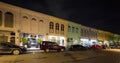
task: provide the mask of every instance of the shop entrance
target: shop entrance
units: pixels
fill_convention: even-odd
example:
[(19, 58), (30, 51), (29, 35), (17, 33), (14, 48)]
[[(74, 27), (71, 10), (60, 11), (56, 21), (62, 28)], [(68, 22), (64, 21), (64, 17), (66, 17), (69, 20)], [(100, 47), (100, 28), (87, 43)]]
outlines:
[[(21, 40), (22, 38), (21, 42), (23, 45), (24, 46), (28, 49), (30, 50), (33, 49), (40, 49), (40, 44), (43, 38), (43, 36), (41, 35), (30, 34), (26, 33), (22, 33), (21, 36)], [(23, 39), (24, 37), (24, 41)], [(25, 45), (26, 43), (26, 47)]]
[(37, 41), (36, 38), (29, 38), (28, 41), (28, 48), (38, 48), (38, 46), (39, 46)]
[(10, 42), (14, 44), (15, 44), (15, 32), (9, 31), (0, 31), (0, 42)]

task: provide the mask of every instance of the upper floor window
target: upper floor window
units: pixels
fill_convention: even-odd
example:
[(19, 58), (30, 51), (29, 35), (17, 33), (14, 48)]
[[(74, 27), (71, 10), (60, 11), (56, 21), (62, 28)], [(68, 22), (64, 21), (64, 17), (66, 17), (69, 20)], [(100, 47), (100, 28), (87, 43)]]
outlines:
[(60, 24), (56, 23), (56, 30), (59, 30), (59, 25)]
[(81, 30), (80, 33), (81, 31), (81, 36), (83, 36), (83, 29), (81, 29)]
[(89, 36), (87, 34), (87, 29), (84, 30), (85, 36), (85, 37)]
[(55, 23), (51, 22), (49, 24), (50, 29), (54, 29), (54, 24)]
[(64, 26), (65, 25), (61, 24), (61, 31), (64, 31)]
[(68, 26), (68, 32), (72, 31), (71, 30), (71, 26)]
[(74, 26), (73, 28), (72, 26), (72, 32), (76, 31), (75, 30)]
[(35, 17), (34, 19), (33, 17), (32, 20), (36, 21)]
[(5, 27), (9, 27), (13, 28), (14, 22), (14, 17), (12, 13), (10, 12), (6, 12), (5, 15)]
[(2, 26), (2, 12), (0, 10), (0, 26)]
[(23, 16), (24, 19), (28, 19), (28, 17), (27, 16)]
[(78, 28), (76, 28), (76, 33), (78, 33)]
[(43, 23), (45, 21), (42, 20), (40, 20), (38, 21)]

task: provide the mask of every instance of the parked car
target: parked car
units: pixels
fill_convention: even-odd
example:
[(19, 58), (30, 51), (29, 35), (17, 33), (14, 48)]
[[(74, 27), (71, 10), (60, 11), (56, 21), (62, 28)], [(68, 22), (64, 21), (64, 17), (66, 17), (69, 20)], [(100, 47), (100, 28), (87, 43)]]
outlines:
[(77, 44), (76, 45), (72, 45), (69, 47), (68, 48), (69, 51), (76, 51), (87, 50), (87, 48), (81, 45)]
[(18, 55), (22, 53), (26, 53), (27, 51), (27, 49), (25, 47), (16, 45), (12, 43), (8, 42), (0, 42), (0, 53), (11, 53), (15, 55)]
[(45, 41), (44, 40), (40, 46), (40, 49), (45, 51), (48, 52), (51, 50), (64, 51), (65, 51), (65, 47), (64, 46), (60, 46), (55, 42)]

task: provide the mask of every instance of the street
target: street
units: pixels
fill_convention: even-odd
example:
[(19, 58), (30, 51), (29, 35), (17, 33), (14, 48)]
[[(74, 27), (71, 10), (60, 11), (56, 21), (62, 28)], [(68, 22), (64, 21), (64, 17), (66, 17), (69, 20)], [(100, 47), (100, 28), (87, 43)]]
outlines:
[(112, 50), (114, 51), (106, 50), (101, 50), (103, 51), (99, 50), (101, 51), (97, 50), (95, 51), (91, 50), (87, 50), (89, 51), (71, 51), (59, 52), (55, 52), (57, 51), (47, 53), (45, 52), (28, 52), (27, 54), (15, 55), (5, 55), (7, 54), (0, 55), (0, 63), (120, 63), (120, 55), (119, 51)]

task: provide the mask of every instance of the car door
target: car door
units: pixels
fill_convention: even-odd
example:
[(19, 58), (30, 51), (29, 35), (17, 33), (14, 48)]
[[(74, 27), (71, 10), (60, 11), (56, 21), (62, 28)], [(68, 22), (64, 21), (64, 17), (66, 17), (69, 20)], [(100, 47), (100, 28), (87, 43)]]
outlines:
[(9, 45), (4, 43), (1, 43), (0, 46), (0, 53), (10, 53), (11, 51), (11, 49)]
[(51, 48), (55, 50), (60, 49), (59, 45), (58, 44), (54, 42), (51, 47)]
[(3, 50), (3, 46), (0, 45), (0, 53), (4, 53), (1, 51)]

